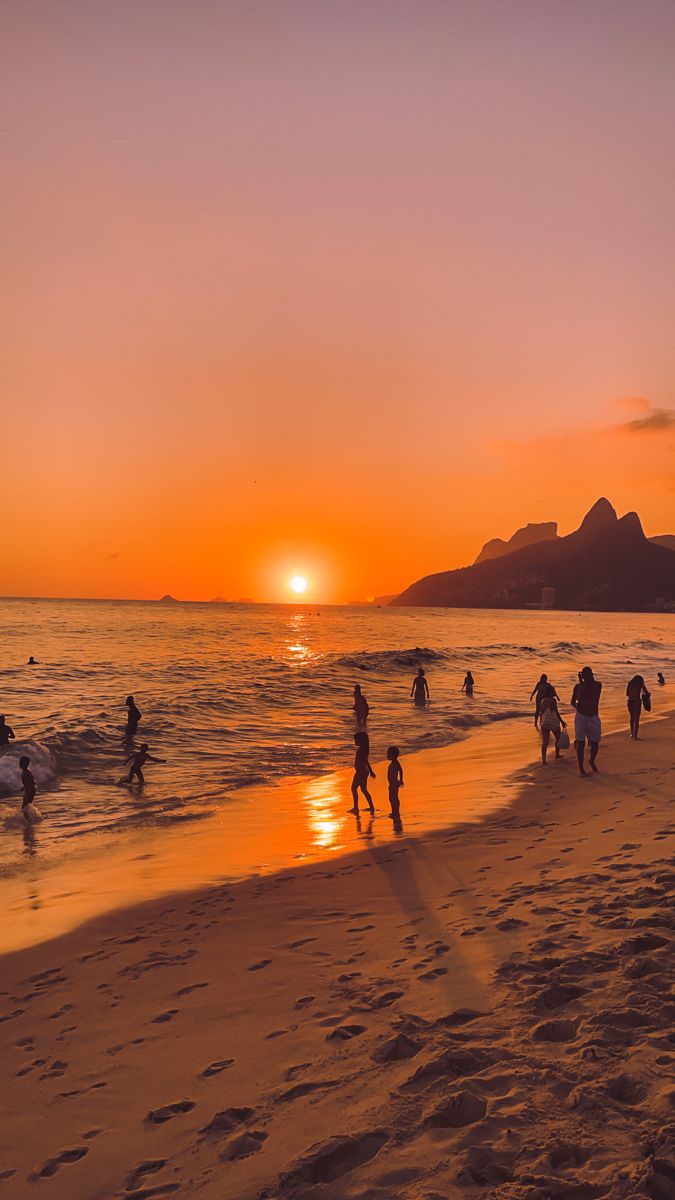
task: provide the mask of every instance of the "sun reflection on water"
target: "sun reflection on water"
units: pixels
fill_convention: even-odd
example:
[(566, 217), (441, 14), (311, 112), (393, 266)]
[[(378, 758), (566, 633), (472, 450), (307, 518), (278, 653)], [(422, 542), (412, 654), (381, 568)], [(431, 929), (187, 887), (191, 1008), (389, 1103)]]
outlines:
[(314, 846), (322, 850), (339, 848), (338, 841), (346, 824), (347, 818), (345, 814), (340, 814), (340, 807), (344, 808), (346, 801), (338, 792), (334, 777), (327, 776), (309, 780), (304, 784), (302, 799), (307, 813), (308, 825), (312, 835)]

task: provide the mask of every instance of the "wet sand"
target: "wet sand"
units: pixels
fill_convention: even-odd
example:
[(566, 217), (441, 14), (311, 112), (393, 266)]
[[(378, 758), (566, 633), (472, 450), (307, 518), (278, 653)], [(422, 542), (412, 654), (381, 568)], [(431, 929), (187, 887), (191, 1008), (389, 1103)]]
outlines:
[[(521, 772), (513, 805), (454, 829), (366, 844), (358, 851), (318, 862), (234, 884), (219, 884), (107, 914), (57, 939), (5, 956), (0, 1005), (4, 1114), (0, 1151), (0, 1195), (20, 1199), (37, 1193), (64, 1200), (178, 1195), (237, 1200), (271, 1197), (379, 1200), (490, 1197), (494, 1200), (643, 1196), (668, 1200), (675, 1194), (673, 941), (674, 717), (648, 724), (642, 741), (633, 743), (623, 734), (604, 739), (598, 776), (579, 779), (573, 759)], [(427, 782), (415, 773), (415, 803), (424, 807), (424, 787), (450, 788), (426, 754)]]

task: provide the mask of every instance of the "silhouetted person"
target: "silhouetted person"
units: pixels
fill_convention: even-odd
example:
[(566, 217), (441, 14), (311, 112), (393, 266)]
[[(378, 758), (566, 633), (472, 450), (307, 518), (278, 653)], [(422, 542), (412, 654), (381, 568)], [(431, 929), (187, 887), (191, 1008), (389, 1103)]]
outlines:
[(362, 724), (366, 722), (369, 712), (369, 706), (365, 696), (362, 693), (360, 685), (356, 684), (354, 688), (354, 702), (353, 709), (358, 723)]
[(133, 695), (129, 695), (125, 701), (125, 705), (128, 709), (126, 732), (130, 735), (135, 735), (142, 715), (135, 703)]
[(37, 665), (36, 661), (32, 655), (31, 655), (28, 660), (27, 666), (28, 665)]
[(387, 757), (389, 764), (387, 771), (389, 801), (391, 809), (390, 815), (396, 824), (400, 819), (399, 791), (404, 785), (403, 770), (399, 758), (400, 752), (397, 746), (392, 745), (387, 748)]
[(467, 696), (472, 696), (474, 688), (474, 680), (471, 671), (467, 671), (461, 690), (465, 692)]
[(358, 814), (359, 810), (358, 799), (358, 792), (361, 791), (367, 802), (371, 816), (375, 811), (373, 802), (367, 786), (368, 778), (376, 778), (369, 761), (369, 739), (366, 731), (357, 731), (354, 736), (354, 741), (357, 747), (355, 758), (355, 768), (351, 788), (353, 799), (353, 807), (350, 811)]
[(630, 738), (637, 740), (643, 703), (643, 697), (649, 697), (649, 693), (646, 687), (644, 679), (641, 675), (635, 675), (629, 682), (626, 689), (627, 703), (630, 720)]
[(4, 747), (7, 746), (9, 741), (15, 739), (15, 734), (12, 728), (6, 724), (5, 717), (4, 715), (0, 715), (0, 747)]
[(131, 762), (132, 764), (128, 775), (127, 782), (131, 784), (135, 777), (140, 784), (144, 784), (144, 777), (142, 769), (146, 762), (163, 763), (165, 760), (149, 755), (148, 743), (143, 743), (138, 752), (135, 752), (125, 760), (125, 764)]
[(584, 766), (584, 751), (586, 739), (590, 747), (589, 764), (593, 772), (597, 772), (596, 760), (601, 736), (601, 723), (599, 715), (599, 705), (602, 688), (602, 682), (595, 680), (591, 667), (584, 667), (579, 674), (579, 681), (574, 687), (570, 703), (575, 710), (575, 744), (580, 774), (587, 775)]
[(555, 688), (550, 684), (545, 684), (539, 703), (539, 717), (541, 726), (542, 744), (542, 764), (546, 765), (547, 751), (551, 734), (553, 734), (555, 742), (555, 755), (556, 759), (560, 758), (559, 744), (561, 729), (566, 727), (566, 723), (561, 716), (558, 709)]
[[(538, 681), (532, 690), (530, 697), (530, 702), (534, 697), (535, 701), (534, 725), (537, 729), (539, 719), (542, 699), (547, 686), (554, 686), (549, 684), (547, 675), (543, 673)], [(560, 698), (553, 687), (553, 692), (555, 699), (559, 702)]]
[(37, 789), (35, 779), (30, 769), (30, 758), (24, 755), (20, 757), (19, 764), (23, 789), (22, 812), (25, 821), (30, 821), (35, 814), (30, 811), (34, 801)]
[(664, 686), (665, 684), (665, 679), (663, 674), (661, 671), (657, 672), (657, 680), (660, 686)]
[(420, 667), (413, 681), (410, 695), (414, 698), (415, 706), (425, 706), (429, 696), (429, 688), (424, 669)]

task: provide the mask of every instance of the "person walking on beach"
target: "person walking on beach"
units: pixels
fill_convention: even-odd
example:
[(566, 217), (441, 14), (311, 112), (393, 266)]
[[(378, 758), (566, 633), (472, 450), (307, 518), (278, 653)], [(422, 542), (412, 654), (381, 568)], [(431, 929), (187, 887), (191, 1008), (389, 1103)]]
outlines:
[(593, 670), (586, 665), (579, 674), (579, 681), (574, 687), (570, 703), (575, 710), (575, 747), (581, 776), (585, 776), (584, 761), (585, 742), (588, 740), (590, 748), (589, 764), (593, 773), (598, 771), (596, 762), (601, 736), (601, 723), (599, 713), (599, 705), (602, 688), (602, 683), (594, 678)]
[[(547, 675), (543, 673), (542, 674), (532, 690), (530, 697), (530, 702), (534, 697), (535, 701), (534, 726), (536, 730), (539, 721), (542, 701), (546, 688), (554, 685), (549, 685)], [(555, 699), (559, 702), (560, 698), (553, 686), (553, 694)]]
[(6, 724), (5, 717), (4, 715), (0, 714), (0, 748), (7, 746), (9, 741), (15, 739), (15, 734), (12, 728)]
[(389, 764), (387, 772), (389, 800), (391, 811), (390, 816), (396, 824), (400, 819), (399, 791), (404, 785), (403, 770), (399, 758), (400, 752), (397, 746), (392, 745), (387, 748), (387, 757)]
[(546, 684), (539, 702), (542, 743), (542, 764), (546, 765), (547, 751), (551, 734), (553, 734), (555, 743), (555, 759), (561, 758), (559, 747), (561, 729), (566, 727), (566, 723), (562, 718), (558, 709), (555, 689), (551, 684)]
[(421, 707), (425, 706), (429, 697), (429, 688), (424, 669), (420, 667), (413, 681), (410, 694), (414, 699), (415, 705)]
[(470, 670), (467, 670), (461, 691), (465, 692), (467, 696), (472, 696), (474, 688), (474, 679)]
[(133, 736), (136, 732), (142, 715), (135, 703), (133, 695), (128, 695), (125, 704), (128, 711), (127, 716), (127, 721), (126, 732), (128, 736)]
[(648, 701), (650, 705), (651, 698), (645, 684), (644, 678), (640, 675), (635, 675), (626, 686), (627, 705), (630, 719), (630, 737), (637, 741), (642, 709), (644, 699), (646, 708)]
[(364, 731), (357, 731), (353, 737), (357, 748), (355, 758), (355, 768), (351, 788), (353, 800), (353, 807), (350, 811), (359, 814), (358, 793), (360, 789), (368, 804), (370, 814), (374, 815), (375, 810), (372, 798), (367, 788), (368, 778), (376, 778), (369, 761), (369, 741), (368, 734)]
[(354, 702), (353, 709), (355, 713), (357, 723), (364, 724), (368, 718), (369, 710), (369, 706), (366, 697), (362, 693), (360, 685), (356, 684), (354, 688)]
[(138, 752), (135, 752), (125, 760), (125, 764), (132, 763), (126, 782), (129, 784), (133, 783), (135, 777), (141, 785), (144, 783), (144, 777), (142, 769), (146, 762), (163, 763), (166, 761), (149, 754), (149, 748), (147, 743), (143, 743)]
[(37, 788), (35, 779), (30, 769), (30, 758), (24, 754), (19, 760), (19, 766), (21, 770), (21, 777), (23, 790), (22, 809), (22, 814), (24, 821), (28, 822), (35, 818), (39, 819), (39, 815), (34, 807), (34, 801)]

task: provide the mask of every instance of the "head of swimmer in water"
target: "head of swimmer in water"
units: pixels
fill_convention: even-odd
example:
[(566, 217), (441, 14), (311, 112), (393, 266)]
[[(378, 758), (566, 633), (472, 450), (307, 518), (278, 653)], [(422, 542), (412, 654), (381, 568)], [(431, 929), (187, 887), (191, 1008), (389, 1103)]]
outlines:
[(27, 769), (29, 766), (31, 761), (29, 756), (24, 755), (20, 757), (19, 761), (19, 765), (22, 770)]

